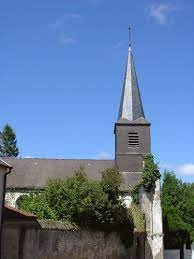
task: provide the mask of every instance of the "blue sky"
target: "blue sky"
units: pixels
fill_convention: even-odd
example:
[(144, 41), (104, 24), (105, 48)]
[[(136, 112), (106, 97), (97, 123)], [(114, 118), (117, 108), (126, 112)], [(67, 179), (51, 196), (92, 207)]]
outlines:
[(17, 135), (21, 157), (76, 158), (114, 158), (114, 137), (113, 133), (114, 123), (117, 117), (128, 47), (128, 26), (132, 25), (132, 45), (138, 78), (146, 116), (152, 123), (152, 151), (162, 167), (174, 170), (180, 178), (189, 181), (193, 181), (194, 173), (194, 120), (193, 116), (194, 106), (194, 29), (194, 4), (192, 0), (176, 1), (156, 1), (144, 0), (140, 1), (124, 0), (42, 0), (26, 1), (22, 0), (14, 1), (8, 0), (1, 4), (0, 16), (1, 50), (1, 74), (0, 78), (1, 96), (0, 129), (8, 122), (12, 125)]

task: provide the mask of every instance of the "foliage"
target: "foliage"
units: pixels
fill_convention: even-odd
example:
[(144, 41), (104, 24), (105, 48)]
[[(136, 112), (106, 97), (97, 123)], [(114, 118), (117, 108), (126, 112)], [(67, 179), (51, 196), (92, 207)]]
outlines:
[(132, 200), (134, 204), (139, 204), (139, 198), (140, 188), (142, 187), (142, 183), (140, 180), (140, 183), (134, 186), (132, 190), (131, 189), (131, 194)]
[(155, 183), (158, 178), (159, 180), (161, 176), (159, 171), (158, 164), (154, 163), (154, 159), (153, 155), (149, 154), (150, 155), (144, 155), (143, 158), (143, 165), (144, 163), (142, 174), (142, 178), (140, 182), (132, 189), (131, 193), (133, 202), (136, 204), (140, 203), (139, 202), (139, 196), (140, 188), (145, 188), (143, 189), (147, 192), (149, 192), (155, 187)]
[(41, 219), (48, 219), (46, 218), (57, 220), (57, 217), (54, 210), (48, 206), (45, 195), (42, 195), (41, 191), (40, 193), (31, 193), (28, 195), (23, 195), (17, 204), (18, 208), (26, 211), (31, 212)]
[(38, 216), (39, 219), (44, 219), (61, 220), (67, 222), (75, 223), (81, 226), (87, 226), (92, 228), (109, 232), (116, 231), (120, 233), (120, 236), (127, 246), (131, 245), (133, 238), (133, 229), (134, 227), (132, 217), (125, 206), (123, 200), (120, 196), (119, 186), (122, 180), (119, 172), (113, 169), (108, 169), (102, 172), (102, 179), (99, 181), (92, 180), (87, 177), (83, 169), (78, 170), (75, 175), (64, 180), (59, 179), (49, 180), (44, 192), (29, 195), (23, 198), (19, 204), (19, 208), (33, 213)]
[(18, 150), (16, 136), (11, 126), (7, 124), (3, 129), (3, 130), (0, 134), (0, 156), (3, 157), (17, 157), (19, 153), (19, 148)]
[(156, 180), (160, 179), (161, 176), (159, 171), (158, 164), (154, 163), (154, 159), (153, 155), (145, 155), (144, 158), (144, 164), (142, 178), (142, 185), (146, 192), (150, 192), (153, 187), (155, 187), (155, 184)]
[(176, 240), (180, 243), (183, 242), (190, 242), (194, 240), (194, 184), (184, 183), (180, 180), (176, 178), (175, 174), (171, 172), (165, 172), (164, 174), (162, 190), (162, 205), (164, 222), (164, 226), (165, 232), (178, 232)]
[(100, 182), (100, 184), (102, 187), (104, 191), (108, 196), (109, 200), (114, 201), (116, 200), (116, 203), (119, 196), (122, 195), (121, 190), (120, 192), (119, 187), (123, 181), (121, 176), (119, 172), (119, 171), (110, 168), (106, 170), (101, 173), (102, 174), (102, 178)]
[(145, 216), (141, 209), (137, 204), (133, 203), (132, 203), (130, 208), (133, 219), (134, 224), (135, 232), (142, 233), (146, 232), (145, 231)]

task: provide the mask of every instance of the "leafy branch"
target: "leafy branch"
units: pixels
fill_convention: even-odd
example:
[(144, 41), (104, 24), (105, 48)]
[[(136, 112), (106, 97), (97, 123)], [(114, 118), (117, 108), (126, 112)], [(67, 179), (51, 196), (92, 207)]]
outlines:
[(144, 155), (143, 158), (143, 165), (144, 163), (142, 174), (142, 178), (140, 182), (135, 186), (134, 187), (131, 192), (133, 202), (136, 204), (140, 203), (139, 202), (139, 197), (140, 189), (143, 188), (146, 192), (150, 192), (155, 186), (155, 182), (159, 179), (160, 179), (161, 175), (159, 171), (158, 164), (154, 163), (154, 156), (150, 154), (148, 155)]

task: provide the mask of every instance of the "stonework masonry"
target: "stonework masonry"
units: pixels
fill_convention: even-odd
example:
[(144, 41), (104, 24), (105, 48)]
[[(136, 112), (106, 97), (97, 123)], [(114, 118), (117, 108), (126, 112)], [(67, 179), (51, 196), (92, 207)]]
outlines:
[(164, 259), (163, 235), (162, 216), (162, 212), (160, 196), (161, 191), (160, 188), (160, 180), (157, 180), (155, 185), (155, 189), (152, 193), (147, 193), (143, 190), (141, 190), (140, 195), (140, 203), (145, 215), (146, 223), (147, 242), (146, 243), (146, 252), (145, 259)]
[(108, 234), (103, 232), (86, 230), (81, 230), (69, 231), (56, 229), (39, 229), (29, 228), (23, 229), (15, 227), (6, 227), (3, 231), (2, 258), (7, 259), (13, 258), (16, 259), (56, 259), (87, 259), (133, 259), (137, 257), (133, 254), (133, 250), (126, 249), (121, 241), (119, 236), (115, 233)]

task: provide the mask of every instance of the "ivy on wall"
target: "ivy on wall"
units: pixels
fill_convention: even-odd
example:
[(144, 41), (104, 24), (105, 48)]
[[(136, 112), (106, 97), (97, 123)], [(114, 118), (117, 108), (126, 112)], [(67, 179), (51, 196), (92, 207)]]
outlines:
[(132, 203), (130, 209), (129, 209), (132, 215), (134, 224), (134, 231), (137, 233), (145, 233), (146, 230), (145, 225), (146, 225), (145, 220), (145, 216), (143, 212), (140, 207), (136, 204)]
[(155, 182), (159, 179), (160, 179), (161, 175), (158, 166), (158, 164), (154, 163), (154, 156), (151, 154), (147, 155), (144, 155), (143, 158), (143, 167), (142, 178), (140, 182), (132, 189), (131, 193), (133, 202), (136, 204), (140, 203), (139, 202), (139, 197), (140, 189), (143, 188), (146, 192), (150, 192), (155, 186)]

